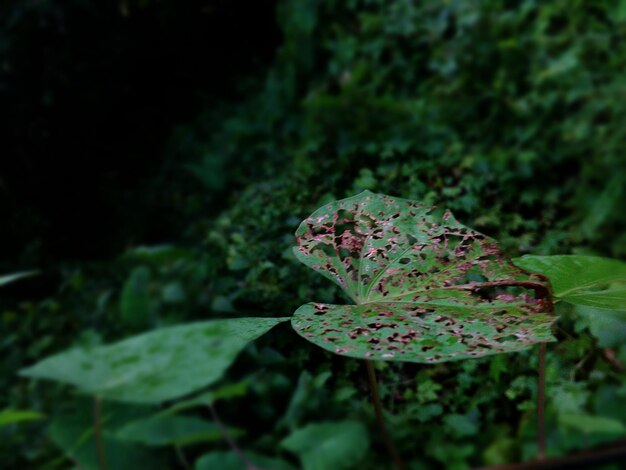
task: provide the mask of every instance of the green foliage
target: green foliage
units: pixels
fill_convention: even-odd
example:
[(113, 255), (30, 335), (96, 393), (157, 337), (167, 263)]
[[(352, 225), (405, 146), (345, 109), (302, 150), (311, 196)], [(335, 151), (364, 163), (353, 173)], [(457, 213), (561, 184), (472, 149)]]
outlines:
[[(16, 149), (36, 140), (54, 169), (44, 211), (34, 212), (15, 203), (16, 237), (24, 249), (4, 246), (19, 262), (6, 258), (5, 273), (17, 266), (45, 266), (44, 276), (0, 290), (0, 387), (0, 409), (36, 410), (55, 420), (79, 402), (70, 388), (16, 379), (15, 372), (68, 347), (94, 349), (147, 329), (238, 316), (284, 317), (308, 301), (345, 306), (346, 297), (337, 286), (298, 264), (292, 253), (293, 234), (302, 218), (318, 207), (367, 189), (448, 208), (469, 226), (500, 241), (501, 250), (509, 255), (570, 253), (625, 258), (626, 222), (622, 208), (626, 189), (624, 67), (626, 52), (624, 2), (553, 2), (326, 0), (279, 1), (277, 11), (280, 47), (271, 53), (262, 74), (233, 79), (234, 101), (211, 83), (191, 100), (201, 112), (171, 129), (169, 145), (159, 152), (169, 131), (143, 131), (147, 138), (130, 146), (125, 134), (102, 145), (123, 162), (118, 178), (136, 173), (142, 184), (111, 184), (110, 154), (101, 169), (106, 179), (94, 185), (89, 172), (73, 171), (86, 186), (103, 193), (114, 216), (95, 203), (72, 213), (78, 198), (65, 179), (74, 168), (49, 157), (51, 141), (65, 149), (67, 142), (35, 125), (48, 115), (50, 101), (61, 108), (67, 95), (106, 116), (91, 98), (117, 82), (99, 66), (84, 68), (82, 31), (98, 41), (96, 58), (110, 70), (120, 42), (94, 32), (93, 21), (110, 31), (96, 7), (88, 18), (74, 13), (89, 9), (90, 0), (70, 9), (48, 0), (24, 5), (25, 15), (7, 15), (0, 49), (11, 51), (5, 69), (22, 91), (11, 98), (14, 110), (33, 109), (32, 115), (7, 113), (7, 129), (27, 129), (31, 137), (15, 134)], [(276, 329), (250, 345), (209, 392), (136, 412), (116, 421), (111, 402), (104, 401), (105, 438), (111, 449), (110, 468), (181, 468), (174, 446), (145, 446), (119, 440), (116, 432), (129, 423), (168, 411), (206, 421), (205, 401), (231, 385), (239, 391), (218, 401), (220, 415), (227, 426), (246, 430), (239, 443), (249, 458), (297, 460), (279, 445), (287, 435), (322, 421), (358, 420), (375, 436), (374, 419), (360, 361), (334, 355)], [(465, 468), (535, 458), (536, 351), (424, 366), (386, 361), (378, 368), (389, 431), (411, 468)], [(618, 311), (558, 303), (555, 313), (561, 316), (547, 358), (547, 427), (550, 453), (562, 455), (620, 437), (567, 425), (568, 416), (603, 417), (626, 425), (626, 376), (620, 369), (626, 362)], [(43, 419), (0, 428), (0, 468), (70, 467), (65, 455), (92, 469), (95, 457), (90, 403), (67, 438), (48, 440)], [(172, 20), (183, 8), (197, 18), (211, 16), (195, 10), (206, 6), (130, 1), (130, 17), (121, 17), (119, 4), (107, 5), (111, 21), (149, 41), (149, 51), (161, 52), (143, 26), (173, 33)], [(39, 50), (39, 27), (55, 30), (61, 56), (52, 57), (44, 80), (22, 81), (24, 66), (39, 67), (24, 50)], [(205, 453), (208, 467), (243, 466), (224, 441), (185, 446), (183, 455), (191, 466)], [(148, 318), (133, 325), (134, 308), (121, 308), (124, 288), (138, 268), (150, 270), (149, 280), (138, 292), (151, 302)], [(51, 262), (48, 227), (55, 227), (69, 246), (90, 247), (90, 261)], [(385, 468), (389, 462), (381, 445), (372, 445), (357, 466), (366, 470)], [(12, 204), (32, 188), (3, 173), (3, 201)], [(129, 116), (144, 129), (145, 120), (108, 98), (117, 116)], [(90, 134), (60, 121), (59, 129), (90, 143)], [(204, 51), (191, 62), (226, 65)], [(166, 34), (166, 51), (183, 52), (172, 39), (179, 36)], [(160, 120), (174, 117), (149, 105), (148, 114)], [(143, 460), (124, 462), (120, 444)], [(258, 42), (250, 41), (243, 55), (248, 64)], [(68, 194), (61, 205), (48, 200), (51, 193)], [(20, 85), (33, 82), (46, 89), (31, 93)], [(21, 157), (2, 161), (24, 163), (30, 175), (31, 159)], [(98, 124), (67, 108), (91, 129)], [(246, 13), (263, 29), (275, 26)], [(139, 127), (116, 120), (134, 136)], [(231, 43), (221, 40), (194, 42), (221, 46)], [(159, 62), (159, 77), (171, 69)], [(85, 218), (99, 223), (87, 231)], [(126, 49), (136, 62), (137, 48)], [(67, 48), (72, 37), (80, 47)]]
[(321, 470), (331, 468), (341, 469), (358, 467), (359, 463), (366, 454), (369, 443), (368, 435), (362, 423), (355, 421), (336, 422), (311, 424), (293, 432), (282, 442), (282, 446), (299, 456), (304, 470)]
[(554, 291), (555, 298), (576, 306), (574, 310), (579, 319), (579, 327), (586, 326), (602, 347), (609, 348), (619, 347), (626, 342), (626, 263), (616, 260), (601, 257), (573, 255), (527, 256), (513, 260), (519, 266), (530, 271), (540, 273), (550, 278)]
[(5, 275), (0, 276), (0, 286), (2, 286), (16, 281), (25, 278), (32, 276), (37, 274), (37, 271), (25, 271), (27, 272), (22, 272)]
[(243, 318), (202, 322), (164, 328), (127, 339), (114, 344), (91, 348), (73, 349), (48, 358), (21, 372), (23, 376), (56, 381), (73, 385), (82, 392), (113, 400), (141, 403), (157, 403), (177, 398), (211, 384), (219, 379), (246, 345), (286, 319), (264, 318)]
[[(325, 205), (306, 219), (296, 231), (297, 246), (293, 251), (300, 261), (337, 283), (356, 304), (348, 306), (310, 303), (298, 308), (291, 324), (306, 339), (337, 354), (360, 358), (433, 363), (522, 350), (540, 342), (554, 341), (550, 328), (554, 320), (548, 282), (529, 276), (514, 266), (500, 251), (496, 242), (458, 223), (449, 211), (441, 215), (415, 202), (367, 192)], [(536, 300), (530, 293), (540, 295)], [(507, 288), (518, 289), (508, 293)]]
[(626, 344), (626, 313), (622, 310), (612, 310), (591, 308), (591, 307), (582, 306), (575, 309), (575, 313), (580, 317), (579, 324), (587, 327), (594, 337), (598, 338), (598, 343), (601, 347), (608, 348), (618, 348)]
[[(139, 266), (132, 271), (122, 290), (120, 304), (120, 318), (128, 328), (134, 329), (145, 328), (150, 325), (152, 315), (155, 309), (155, 303), (152, 299), (153, 295), (150, 291), (150, 270), (144, 266)], [(165, 296), (167, 291), (163, 291)]]
[(611, 434), (622, 435), (626, 433), (626, 426), (621, 422), (617, 420), (609, 418), (596, 416), (585, 414), (573, 414), (561, 414), (559, 417), (559, 423), (565, 426), (573, 428), (587, 434), (599, 433), (604, 434)]
[[(128, 423), (116, 432), (116, 437), (124, 441), (138, 443), (150, 446), (157, 446), (172, 445), (180, 447), (205, 442), (220, 441), (223, 437), (222, 433), (216, 424), (198, 418), (166, 414), (168, 415), (156, 415)], [(242, 433), (230, 428), (231, 435), (237, 436)]]
[(40, 413), (35, 411), (29, 410), (23, 410), (5, 409), (0, 411), (0, 428), (24, 422), (43, 419), (45, 417)]
[[(194, 467), (195, 470), (212, 470), (216, 469), (225, 470), (248, 470), (249, 466), (241, 460), (241, 458), (233, 452), (212, 452), (204, 455), (197, 460)], [(253, 453), (246, 452), (245, 457), (247, 461), (251, 462), (258, 467), (263, 469), (282, 470), (294, 470), (295, 467), (283, 460), (267, 457)]]
[(543, 274), (549, 278), (554, 290), (554, 296), (558, 299), (576, 305), (619, 311), (626, 311), (626, 263), (616, 260), (598, 257), (573, 255), (561, 255), (559, 256), (524, 256), (513, 261), (519, 266), (530, 271)]
[[(89, 470), (100, 470), (94, 437), (92, 410), (89, 400), (79, 401), (73, 410), (61, 413), (52, 420), (47, 430), (48, 438), (62, 450), (63, 454), (82, 468)], [(104, 406), (103, 415), (103, 441), (108, 467), (113, 468), (139, 468), (145, 465), (155, 468), (160, 468), (159, 461), (162, 456), (150, 449), (119, 438), (116, 434), (116, 429), (128, 420), (135, 419), (147, 410), (138, 408), (114, 405)]]

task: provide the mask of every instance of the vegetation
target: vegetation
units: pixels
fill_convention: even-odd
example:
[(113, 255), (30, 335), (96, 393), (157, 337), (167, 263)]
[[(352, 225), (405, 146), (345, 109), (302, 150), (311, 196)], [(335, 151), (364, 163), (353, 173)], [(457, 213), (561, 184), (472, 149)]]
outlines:
[[(556, 338), (545, 353), (545, 435), (547, 456), (567, 455), (626, 437), (626, 331), (625, 300), (626, 219), (621, 207), (626, 196), (625, 120), (626, 2), (449, 1), (309, 0), (227, 6), (219, 0), (184, 6), (176, 2), (125, 1), (105, 7), (90, 1), (61, 4), (45, 0), (1, 6), (0, 47), (6, 57), (0, 82), (3, 142), (1, 201), (5, 216), (0, 274), (0, 290), (1, 334), (0, 461), (1, 468), (272, 468), (386, 468), (392, 466), (370, 397), (370, 378), (376, 374), (383, 418), (398, 454), (409, 468), (462, 468), (530, 460), (537, 456), (538, 354), (531, 344)], [(469, 233), (483, 233), (500, 242), (494, 262), (513, 256), (518, 270), (505, 273), (508, 291), (454, 292), (473, 306), (492, 295), (526, 296), (521, 305), (503, 296), (504, 309), (525, 311), (539, 326), (538, 339), (502, 348), (519, 352), (440, 362), (441, 344), (422, 344), (432, 361), (375, 361), (367, 371), (362, 353), (339, 355), (301, 340), (286, 320), (302, 333), (308, 302), (340, 306), (341, 313), (357, 313), (359, 296), (375, 301), (366, 282), (344, 291), (297, 261), (318, 269), (320, 262), (292, 252), (299, 225), (314, 210), (367, 190), (451, 210)], [(531, 282), (553, 288), (549, 297), (529, 287)], [(488, 282), (490, 278), (470, 271), (468, 282)], [(464, 243), (484, 251), (484, 241), (471, 237)], [(555, 300), (555, 313), (533, 308)]]

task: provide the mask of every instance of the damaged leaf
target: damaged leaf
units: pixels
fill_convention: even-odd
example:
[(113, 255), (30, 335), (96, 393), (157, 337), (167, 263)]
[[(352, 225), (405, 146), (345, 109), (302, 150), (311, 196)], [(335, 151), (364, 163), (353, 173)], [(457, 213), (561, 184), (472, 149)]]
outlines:
[(358, 358), (433, 363), (522, 350), (536, 343), (554, 341), (550, 328), (556, 318), (552, 313), (550, 284), (544, 276), (527, 272), (517, 267), (500, 251), (497, 242), (457, 222), (449, 211), (441, 212), (415, 202), (365, 191), (359, 195), (325, 205), (303, 221), (296, 232), (297, 246), (293, 250), (299, 260), (339, 285), (356, 305), (305, 304), (296, 311), (292, 319), (293, 328), (306, 339), (334, 353)]

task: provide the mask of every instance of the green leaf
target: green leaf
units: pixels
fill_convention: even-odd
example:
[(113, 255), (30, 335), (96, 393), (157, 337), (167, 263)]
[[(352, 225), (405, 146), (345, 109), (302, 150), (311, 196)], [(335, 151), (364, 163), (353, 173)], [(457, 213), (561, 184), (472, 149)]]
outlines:
[[(48, 435), (51, 441), (60, 448), (67, 457), (76, 463), (84, 470), (99, 470), (99, 467), (93, 429), (93, 419), (88, 400), (80, 400), (81, 406), (73, 413), (60, 415), (54, 418), (48, 429)], [(122, 422), (131, 417), (135, 416), (140, 409), (116, 406), (105, 403), (103, 407), (102, 434), (107, 464), (108, 468), (115, 469), (148, 468), (161, 468), (159, 462), (163, 457), (153, 450), (148, 451), (145, 447), (122, 441), (115, 436), (114, 429)]]
[(364, 425), (357, 421), (345, 421), (341, 422), (334, 422), (311, 424), (292, 433), (282, 442), (282, 446), (299, 456), (303, 466), (304, 470), (322, 470), (331, 469), (356, 468), (359, 462), (365, 455), (369, 446), (369, 437)]
[(476, 434), (479, 429), (478, 425), (475, 420), (466, 415), (454, 414), (449, 414), (444, 417), (444, 425), (450, 430), (453, 435), (460, 437), (470, 436)]
[[(216, 451), (202, 455), (196, 462), (194, 468), (196, 470), (248, 470), (249, 468), (234, 452), (228, 452)], [(249, 452), (245, 452), (245, 458), (260, 469), (275, 470), (295, 470), (295, 467), (283, 460), (264, 456)]]
[(162, 264), (169, 263), (182, 259), (188, 259), (193, 257), (193, 254), (189, 250), (171, 245), (157, 245), (153, 246), (139, 246), (127, 251), (125, 256), (142, 260), (144, 261)]
[(305, 220), (296, 232), (298, 246), (293, 250), (299, 260), (339, 285), (357, 305), (304, 304), (295, 313), (291, 323), (297, 332), (313, 343), (334, 353), (359, 358), (433, 363), (522, 350), (540, 342), (555, 341), (550, 328), (554, 320), (548, 282), (543, 277), (527, 274), (512, 264), (499, 249), (495, 241), (457, 222), (449, 212), (439, 212), (411, 201), (367, 192), (325, 205)]
[(21, 375), (34, 378), (47, 379), (74, 385), (83, 392), (114, 400), (141, 403), (158, 403), (188, 394), (217, 381), (246, 345), (288, 318), (241, 318), (201, 322), (169, 327), (143, 334), (106, 346), (70, 350), (48, 358), (31, 367), (21, 371)]
[(569, 303), (603, 309), (626, 311), (626, 263), (616, 260), (601, 257), (573, 255), (541, 256), (532, 256), (528, 255), (514, 260), (515, 264), (529, 271), (542, 274), (548, 277), (552, 284), (555, 298)]
[(587, 434), (596, 434), (600, 433), (621, 434), (626, 432), (626, 426), (619, 421), (609, 418), (599, 416), (595, 416), (582, 413), (570, 413), (559, 415), (559, 424), (578, 430)]
[(591, 334), (597, 338), (599, 346), (606, 348), (611, 348), (618, 347), (626, 343), (626, 311), (614, 311), (610, 310), (593, 308), (584, 306), (576, 306), (576, 312), (580, 315), (585, 318)]
[(162, 415), (171, 414), (197, 407), (205, 407), (216, 402), (218, 400), (245, 396), (248, 390), (250, 384), (248, 379), (232, 384), (228, 384), (215, 390), (210, 391), (176, 403), (170, 407), (161, 412)]
[(485, 464), (492, 466), (505, 464), (512, 461), (514, 457), (514, 453), (516, 445), (516, 441), (508, 437), (500, 437), (491, 443), (483, 452), (483, 459)]
[(44, 418), (45, 416), (38, 412), (29, 410), (23, 410), (5, 409), (0, 411), (0, 428), (11, 425), (16, 424), (27, 421), (39, 420)]
[[(154, 446), (172, 445), (181, 446), (195, 444), (201, 442), (219, 441), (224, 437), (216, 424), (198, 418), (167, 414), (169, 415), (157, 415), (131, 422), (117, 431), (116, 437), (124, 441)], [(241, 431), (234, 429), (229, 429), (230, 434), (234, 436), (242, 435)]]
[(155, 307), (155, 303), (153, 297), (149, 291), (151, 274), (147, 267), (141, 266), (134, 269), (131, 273), (122, 290), (120, 302), (120, 312), (122, 321), (132, 328), (141, 328), (149, 325)]
[(14, 282), (18, 280), (36, 275), (39, 271), (26, 271), (22, 272), (14, 273), (11, 274), (0, 276), (0, 286), (2, 286)]

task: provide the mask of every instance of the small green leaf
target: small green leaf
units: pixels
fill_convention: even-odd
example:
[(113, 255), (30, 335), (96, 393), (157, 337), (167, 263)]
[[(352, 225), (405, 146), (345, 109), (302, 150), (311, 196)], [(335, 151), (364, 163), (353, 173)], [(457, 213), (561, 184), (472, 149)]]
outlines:
[(479, 428), (475, 420), (466, 415), (454, 414), (450, 414), (445, 416), (444, 421), (446, 427), (450, 430), (453, 435), (460, 437), (470, 436), (476, 434)]
[(20, 372), (22, 376), (52, 380), (73, 385), (85, 393), (113, 400), (140, 403), (157, 403), (179, 397), (195, 391), (218, 380), (246, 345), (288, 318), (241, 318), (201, 322), (169, 327), (146, 333), (106, 346), (70, 350), (43, 360), (37, 364)]
[(249, 380), (244, 380), (234, 384), (228, 384), (215, 390), (210, 391), (176, 403), (170, 407), (161, 412), (162, 415), (171, 414), (197, 407), (205, 407), (219, 400), (245, 396), (250, 385)]
[(513, 460), (514, 453), (516, 444), (515, 440), (508, 437), (500, 437), (491, 443), (483, 452), (484, 463), (491, 466), (502, 465), (507, 463)]
[(282, 446), (299, 456), (303, 466), (304, 470), (319, 470), (353, 468), (358, 468), (358, 463), (365, 455), (369, 446), (369, 437), (364, 425), (357, 421), (343, 421), (312, 424), (293, 432), (282, 442)]
[(147, 267), (141, 266), (134, 269), (131, 273), (122, 290), (120, 301), (120, 310), (121, 318), (124, 323), (132, 328), (143, 328), (150, 324), (151, 317), (155, 308), (155, 303), (149, 289), (151, 276), (150, 271)]
[(439, 212), (415, 202), (365, 191), (356, 196), (327, 204), (305, 219), (296, 232), (298, 246), (294, 248), (295, 256), (302, 262), (339, 285), (356, 305), (305, 304), (296, 311), (292, 319), (293, 328), (307, 340), (334, 353), (358, 358), (433, 363), (522, 350), (540, 342), (555, 341), (550, 329), (554, 321), (549, 284), (543, 277), (527, 274), (515, 266), (500, 250), (495, 241), (457, 222), (450, 212)]
[(23, 410), (5, 409), (0, 411), (0, 428), (11, 425), (16, 424), (27, 421), (39, 420), (44, 418), (45, 416), (38, 412), (29, 410)]
[(601, 257), (572, 255), (542, 256), (532, 256), (529, 255), (513, 260), (515, 264), (529, 271), (542, 274), (549, 278), (553, 287), (554, 296), (558, 299), (576, 305), (582, 305), (602, 309), (626, 311), (626, 263), (616, 260)]
[[(67, 457), (76, 463), (78, 467), (84, 470), (100, 470), (94, 436), (93, 419), (88, 400), (80, 400), (81, 406), (71, 414), (62, 414), (55, 417), (48, 428), (48, 436), (53, 443), (60, 448)], [(116, 405), (105, 404), (103, 407), (102, 434), (107, 466), (111, 469), (160, 468), (159, 460), (163, 457), (153, 450), (149, 452), (145, 447), (122, 441), (115, 436), (113, 430), (119, 423), (136, 414), (139, 409)]]
[(170, 263), (182, 259), (188, 259), (193, 257), (193, 253), (185, 249), (171, 245), (157, 245), (153, 246), (140, 246), (127, 251), (124, 256), (138, 259), (149, 262), (160, 263)]
[[(220, 429), (215, 423), (192, 417), (173, 415), (155, 415), (150, 417), (131, 422), (117, 431), (116, 437), (124, 441), (154, 446), (172, 445), (181, 446), (205, 442), (218, 441), (224, 438)], [(240, 436), (242, 432), (235, 429), (229, 429), (229, 433), (234, 436)]]
[[(241, 458), (232, 452), (215, 451), (203, 455), (195, 462), (194, 470), (248, 470), (250, 467), (243, 462)], [(260, 469), (267, 470), (295, 470), (295, 467), (283, 460), (264, 456), (249, 452), (244, 452), (246, 459)]]
[(610, 310), (593, 308), (584, 306), (576, 306), (576, 312), (586, 319), (591, 334), (597, 338), (599, 346), (606, 348), (611, 348), (618, 347), (626, 343), (626, 311), (614, 311)]
[(626, 426), (621, 422), (610, 418), (599, 416), (595, 416), (582, 413), (569, 413), (559, 415), (559, 421), (561, 425), (569, 427), (578, 430), (587, 434), (598, 434), (602, 433), (607, 434), (621, 434), (626, 432)]
[(26, 272), (21, 272), (0, 276), (0, 286), (2, 286), (14, 282), (18, 280), (36, 275), (39, 271), (24, 271)]

